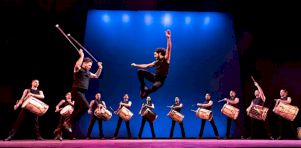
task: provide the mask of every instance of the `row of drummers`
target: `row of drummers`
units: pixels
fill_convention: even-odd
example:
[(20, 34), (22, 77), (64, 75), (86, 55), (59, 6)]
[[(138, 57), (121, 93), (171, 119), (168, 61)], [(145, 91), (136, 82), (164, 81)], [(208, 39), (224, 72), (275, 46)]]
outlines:
[[(99, 118), (103, 120), (107, 120), (111, 119), (112, 115), (112, 111), (124, 120), (127, 121), (132, 118), (133, 114), (129, 109), (123, 102), (130, 102), (126, 99), (120, 103), (120, 105), (116, 112), (111, 107), (110, 109), (111, 111), (108, 110), (103, 100), (101, 103), (97, 103), (98, 105), (94, 111), (94, 115)], [(293, 122), (299, 110), (297, 106), (290, 105), (280, 101), (275, 104), (273, 112), (282, 117)], [(234, 91), (230, 91), (230, 97), (221, 100), (218, 102), (224, 101), (228, 101), (222, 106), (221, 112), (225, 115), (235, 120), (237, 119), (240, 110), (236, 107), (235, 100), (235, 95), (236, 95)], [(213, 114), (211, 110), (212, 102), (210, 99), (210, 95), (208, 92), (205, 97), (206, 99), (204, 103), (198, 103), (199, 108), (197, 110), (193, 110), (196, 114), (196, 116), (202, 119), (211, 120), (213, 116)], [(269, 109), (256, 103), (250, 103), (252, 104), (247, 110), (247, 115), (258, 120), (265, 120)], [(148, 120), (152, 122), (157, 118), (157, 114), (151, 110), (154, 108), (150, 97), (147, 97), (146, 102), (142, 106), (139, 112), (140, 115), (145, 117)], [(183, 106), (180, 102), (178, 96), (175, 99), (175, 104), (171, 106), (166, 106), (172, 108), (167, 115), (173, 120), (181, 123), (184, 117), (180, 112), (180, 108)], [(67, 115), (72, 113), (73, 109), (72, 105), (67, 105), (60, 110), (60, 115)], [(232, 100), (234, 103), (230, 103)], [(98, 100), (93, 100), (96, 101)]]
[[(255, 93), (256, 98), (253, 100), (247, 110), (247, 115), (258, 120), (264, 120), (266, 119), (269, 108), (263, 106), (265, 98), (262, 92), (256, 90)], [(120, 117), (126, 121), (130, 120), (133, 114), (128, 108), (121, 104), (120, 105), (116, 112), (110, 107), (111, 111), (110, 111), (100, 103), (98, 107), (94, 110), (94, 115), (104, 120), (109, 120), (112, 116), (111, 110)], [(291, 121), (295, 121), (294, 120), (298, 113), (299, 109), (297, 106), (294, 106), (283, 102), (285, 101), (277, 101), (273, 110), (273, 112), (286, 119)], [(237, 101), (235, 101), (236, 95), (234, 91), (230, 91), (230, 97), (226, 99), (226, 98), (219, 101), (227, 101), (222, 108), (221, 111), (223, 114), (235, 120), (239, 114), (239, 110), (236, 106)], [(32, 97), (26, 100), (22, 105), (22, 107), (27, 109), (36, 114), (40, 116), (44, 114), (48, 109), (49, 106), (41, 101)], [(212, 102), (209, 97), (207, 93), (205, 97), (206, 99), (204, 104), (198, 103), (197, 106), (201, 107), (196, 110), (191, 110), (196, 112), (196, 116), (202, 119), (211, 120), (213, 115), (212, 111), (210, 110)], [(146, 117), (150, 121), (156, 120), (157, 116), (150, 108), (147, 101), (147, 103), (143, 105), (140, 111), (141, 115)], [(172, 108), (168, 115), (169, 117), (178, 122), (182, 121), (184, 117), (182, 114), (174, 109), (174, 106), (168, 106)], [(60, 109), (60, 115), (67, 115), (73, 113), (73, 108), (70, 104)]]

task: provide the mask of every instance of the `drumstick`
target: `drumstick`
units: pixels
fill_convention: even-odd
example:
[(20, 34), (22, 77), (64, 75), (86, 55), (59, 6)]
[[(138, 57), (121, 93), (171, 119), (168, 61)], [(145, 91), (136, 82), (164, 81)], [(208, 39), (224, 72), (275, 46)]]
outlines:
[(192, 110), (190, 111), (197, 112), (196, 110)]
[(79, 50), (74, 44), (68, 37), (64, 32), (59, 26), (57, 23), (55, 26), (65, 37), (78, 52)]
[(226, 100), (222, 99), (217, 102), (220, 102), (224, 101)]
[(76, 39), (72, 37), (70, 33), (67, 35), (69, 37), (83, 49), (97, 62), (99, 61), (97, 60), (96, 60), (92, 54), (79, 43)]
[(255, 80), (252, 75), (251, 78), (255, 83)]

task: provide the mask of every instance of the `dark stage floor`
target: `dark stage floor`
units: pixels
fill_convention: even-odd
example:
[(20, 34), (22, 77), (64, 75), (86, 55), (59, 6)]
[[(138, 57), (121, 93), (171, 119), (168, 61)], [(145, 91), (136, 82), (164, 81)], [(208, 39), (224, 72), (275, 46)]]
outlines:
[(301, 147), (301, 140), (213, 140), (205, 139), (201, 140), (193, 139), (182, 140), (178, 139), (170, 140), (149, 140), (151, 139), (143, 140), (139, 140), (136, 139), (132, 140), (62, 140), (64, 141), (50, 140), (39, 141), (31, 140), (24, 140), (0, 141), (0, 147), (69, 147), (75, 148), (80, 147), (112, 147), (117, 148), (122, 147), (137, 148), (154, 148), (183, 147), (187, 148), (196, 147)]

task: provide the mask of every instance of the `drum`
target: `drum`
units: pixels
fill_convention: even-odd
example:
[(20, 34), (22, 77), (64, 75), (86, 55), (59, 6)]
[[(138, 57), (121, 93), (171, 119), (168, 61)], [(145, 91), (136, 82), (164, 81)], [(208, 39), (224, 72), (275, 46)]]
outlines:
[(99, 118), (103, 120), (107, 120), (106, 121), (110, 119), (111, 119), (112, 115), (112, 113), (108, 110), (106, 108), (102, 108), (98, 107), (94, 112), (94, 115)]
[(39, 116), (43, 116), (41, 115), (45, 114), (49, 107), (48, 105), (38, 99), (37, 99), (33, 97), (28, 97), (23, 103), (21, 107), (26, 109), (35, 114)]
[(147, 119), (148, 121), (153, 122), (158, 116), (158, 115), (149, 109), (147, 108), (141, 115)]
[(233, 106), (228, 104), (224, 104), (224, 105), (221, 110), (222, 113), (228, 117), (233, 119), (236, 120), (239, 114), (239, 109)]
[(288, 120), (293, 121), (294, 121), (294, 120), (298, 113), (299, 109), (297, 106), (289, 105), (291, 104), (286, 104), (282, 102), (278, 102), (280, 103), (274, 107), (273, 112), (282, 117)]
[(120, 108), (117, 112), (117, 115), (123, 119), (123, 120), (128, 121), (130, 120), (133, 115), (133, 113), (127, 108), (123, 106), (124, 107)]
[(247, 113), (250, 117), (255, 119), (265, 121), (265, 120), (267, 116), (268, 111), (269, 109), (265, 107), (259, 105), (255, 105), (251, 107), (251, 108)]
[(196, 116), (202, 119), (205, 119), (211, 121), (213, 116), (213, 115), (212, 111), (202, 108), (198, 108), (196, 112)]
[(180, 123), (183, 121), (184, 115), (183, 115), (177, 111), (175, 110), (170, 110), (170, 112), (168, 114), (169, 117), (173, 120)]
[(297, 129), (298, 137), (301, 141), (301, 127), (298, 127)]
[(61, 109), (60, 114), (64, 116), (68, 116), (71, 115), (74, 109), (73, 108), (71, 105), (66, 105), (65, 107)]

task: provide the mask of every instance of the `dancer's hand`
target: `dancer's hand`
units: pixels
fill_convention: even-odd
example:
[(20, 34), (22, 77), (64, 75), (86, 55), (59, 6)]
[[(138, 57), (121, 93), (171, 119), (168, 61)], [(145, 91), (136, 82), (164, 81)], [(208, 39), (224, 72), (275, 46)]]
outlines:
[(78, 51), (80, 56), (83, 57), (84, 55), (83, 50), (82, 49), (78, 49), (80, 50)]
[(166, 33), (166, 37), (169, 38), (171, 37), (171, 31), (170, 30), (166, 30), (165, 33)]
[(88, 114), (92, 114), (92, 111), (90, 110), (88, 110)]
[(137, 65), (134, 63), (131, 64), (132, 67), (136, 67)]
[(102, 62), (98, 62), (97, 64), (98, 64), (99, 69), (102, 69), (103, 65), (102, 67)]

